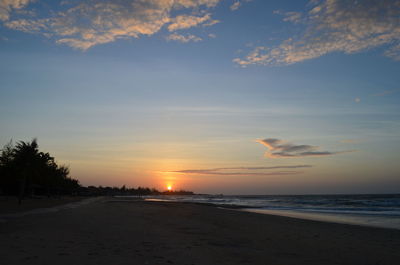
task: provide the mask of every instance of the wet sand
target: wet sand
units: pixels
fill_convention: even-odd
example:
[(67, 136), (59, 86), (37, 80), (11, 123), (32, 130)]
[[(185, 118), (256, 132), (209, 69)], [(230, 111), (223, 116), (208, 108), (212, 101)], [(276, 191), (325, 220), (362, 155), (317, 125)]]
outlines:
[(0, 250), (1, 264), (11, 265), (16, 264), (159, 264), (229, 264), (314, 265), (345, 264), (358, 265), (397, 264), (400, 260), (400, 230), (394, 230), (328, 223), (246, 212), (204, 205), (180, 203), (133, 201), (123, 201), (115, 199), (105, 199), (72, 209), (61, 210), (57, 212), (29, 215), (0, 223)]

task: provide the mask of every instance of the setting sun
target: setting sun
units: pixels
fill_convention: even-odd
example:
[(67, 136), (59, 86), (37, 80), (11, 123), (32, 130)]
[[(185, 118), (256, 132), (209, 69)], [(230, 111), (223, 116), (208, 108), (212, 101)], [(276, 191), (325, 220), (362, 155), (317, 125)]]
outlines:
[(170, 185), (168, 185), (167, 188), (168, 191), (171, 191), (172, 190), (172, 186)]

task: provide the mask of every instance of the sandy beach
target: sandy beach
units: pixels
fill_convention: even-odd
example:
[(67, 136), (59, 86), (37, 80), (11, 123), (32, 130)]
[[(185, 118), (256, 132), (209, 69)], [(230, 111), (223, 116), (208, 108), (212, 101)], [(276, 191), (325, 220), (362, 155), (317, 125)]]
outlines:
[(6, 214), (21, 213), (41, 208), (48, 208), (66, 204), (80, 201), (84, 199), (84, 197), (74, 196), (50, 197), (51, 198), (46, 197), (28, 198), (24, 199), (21, 205), (18, 205), (18, 201), (16, 197), (12, 196), (9, 197), (3, 196), (0, 199), (0, 214)]
[(355, 265), (398, 264), (400, 257), (400, 230), (393, 230), (304, 220), (225, 209), (204, 205), (181, 203), (134, 201), (123, 201), (116, 199), (105, 199), (72, 209), (66, 209), (55, 212), (23, 216), (0, 223), (0, 246), (1, 264), (134, 264), (265, 264), (278, 265), (347, 264)]

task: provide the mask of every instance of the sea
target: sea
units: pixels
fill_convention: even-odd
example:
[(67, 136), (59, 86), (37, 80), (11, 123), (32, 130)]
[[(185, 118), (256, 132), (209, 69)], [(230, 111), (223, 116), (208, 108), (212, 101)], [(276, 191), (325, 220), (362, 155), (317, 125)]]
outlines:
[(175, 196), (171, 195), (153, 196), (148, 196), (144, 199), (151, 201), (157, 201), (186, 202), (212, 204), (218, 206), (237, 210), (253, 212), (261, 214), (271, 214), (303, 219), (368, 226), (397, 229), (400, 229), (400, 194), (376, 194), (372, 195), (251, 195), (189, 195)]

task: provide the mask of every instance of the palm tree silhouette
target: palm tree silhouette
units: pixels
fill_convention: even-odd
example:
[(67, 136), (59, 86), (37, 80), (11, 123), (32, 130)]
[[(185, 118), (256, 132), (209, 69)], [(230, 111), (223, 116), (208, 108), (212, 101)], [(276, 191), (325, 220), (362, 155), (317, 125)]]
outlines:
[(14, 159), (13, 161), (18, 172), (16, 172), (18, 176), (19, 182), (18, 203), (21, 204), (23, 196), (24, 196), (27, 183), (30, 179), (34, 175), (40, 158), (39, 153), (38, 145), (36, 139), (34, 139), (30, 142), (19, 141), (16, 145), (14, 149)]

